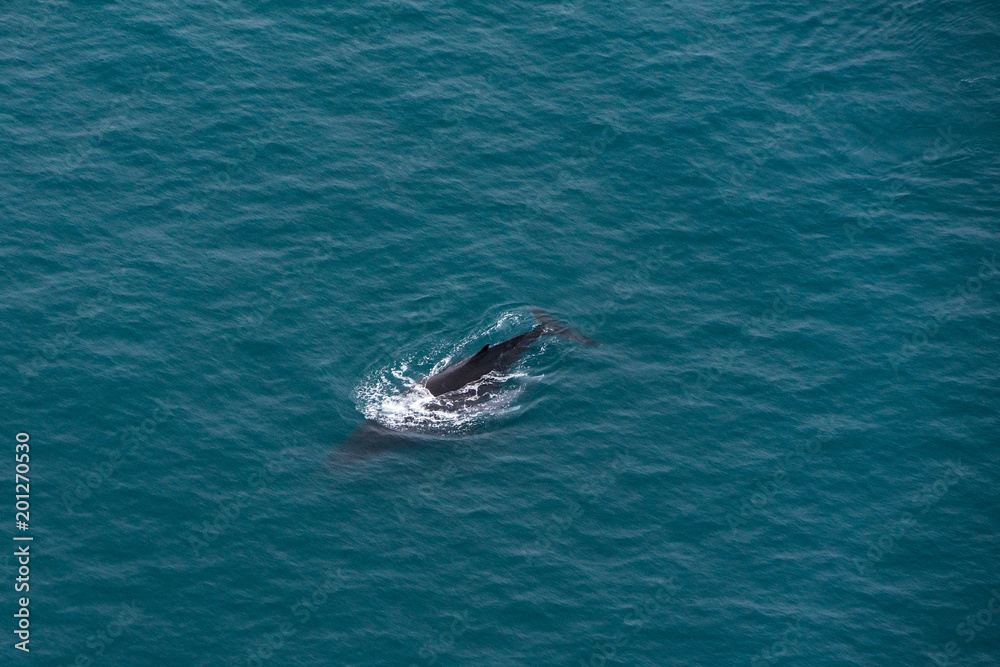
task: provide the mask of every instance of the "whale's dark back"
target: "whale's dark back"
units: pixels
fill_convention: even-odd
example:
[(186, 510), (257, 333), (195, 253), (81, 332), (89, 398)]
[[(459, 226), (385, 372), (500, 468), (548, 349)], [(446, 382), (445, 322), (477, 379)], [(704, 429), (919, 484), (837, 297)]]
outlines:
[(503, 373), (521, 357), (528, 345), (544, 333), (544, 327), (540, 326), (494, 346), (487, 345), (474, 355), (453, 364), (438, 373), (431, 376), (424, 381), (424, 385), (435, 397), (451, 392), (480, 379), (492, 372)]
[(459, 389), (486, 376), (492, 372), (503, 373), (521, 358), (525, 350), (534, 340), (544, 335), (559, 335), (589, 346), (597, 346), (596, 342), (556, 320), (542, 309), (532, 308), (531, 312), (539, 324), (533, 329), (493, 346), (487, 345), (474, 355), (453, 364), (426, 379), (423, 384), (436, 397)]

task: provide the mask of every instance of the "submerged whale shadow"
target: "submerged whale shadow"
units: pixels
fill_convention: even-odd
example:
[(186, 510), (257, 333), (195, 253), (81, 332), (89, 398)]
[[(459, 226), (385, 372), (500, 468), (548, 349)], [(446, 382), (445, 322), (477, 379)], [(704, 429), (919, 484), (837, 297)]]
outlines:
[(346, 438), (342, 444), (332, 453), (331, 463), (335, 465), (347, 465), (367, 460), (386, 453), (399, 452), (448, 440), (443, 436), (413, 431), (405, 431), (389, 428), (373, 420), (366, 420)]

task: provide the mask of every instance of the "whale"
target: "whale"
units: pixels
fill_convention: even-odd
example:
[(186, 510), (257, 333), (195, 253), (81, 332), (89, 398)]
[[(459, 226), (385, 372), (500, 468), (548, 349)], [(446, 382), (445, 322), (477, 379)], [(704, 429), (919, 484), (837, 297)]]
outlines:
[[(599, 346), (597, 342), (576, 330), (560, 322), (540, 308), (530, 308), (537, 325), (529, 330), (496, 344), (486, 344), (475, 353), (451, 364), (443, 369), (424, 378), (410, 392), (421, 391), (428, 392), (434, 398), (425, 404), (427, 410), (453, 412), (468, 409), (493, 397), (496, 391), (506, 380), (503, 374), (521, 359), (532, 343), (545, 336), (560, 336), (589, 347)], [(386, 452), (408, 449), (435, 440), (437, 436), (409, 429), (396, 429), (368, 419), (350, 435), (339, 449), (337, 457), (341, 462), (363, 459)]]
[(522, 357), (527, 349), (534, 341), (543, 336), (561, 336), (587, 346), (594, 347), (598, 345), (594, 340), (559, 322), (544, 310), (532, 307), (531, 312), (538, 324), (531, 329), (495, 345), (486, 344), (477, 352), (448, 366), (444, 369), (424, 379), (420, 384), (435, 397), (444, 397), (448, 400), (429, 404), (430, 409), (456, 410), (462, 409), (491, 397), (497, 386), (502, 383), (501, 376)]

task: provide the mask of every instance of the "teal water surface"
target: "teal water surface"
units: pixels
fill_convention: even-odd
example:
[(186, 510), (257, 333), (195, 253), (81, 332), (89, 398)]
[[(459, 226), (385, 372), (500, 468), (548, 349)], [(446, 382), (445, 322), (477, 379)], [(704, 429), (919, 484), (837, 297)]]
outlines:
[[(0, 9), (1, 396), (8, 540), (14, 536), (14, 437), (30, 436), (31, 519), (30, 654), (14, 648), (16, 557), (8, 555), (2, 585), (3, 665), (95, 665), (609, 665), (1000, 665), (1000, 457), (997, 452), (1000, 297), (1000, 8), (993, 2), (480, 3), (23, 2)], [(603, 344), (595, 349), (548, 337), (514, 369), (501, 404), (408, 446), (343, 457), (365, 418), (403, 409), (393, 396), (436, 366), (532, 327), (531, 306), (544, 308)]]

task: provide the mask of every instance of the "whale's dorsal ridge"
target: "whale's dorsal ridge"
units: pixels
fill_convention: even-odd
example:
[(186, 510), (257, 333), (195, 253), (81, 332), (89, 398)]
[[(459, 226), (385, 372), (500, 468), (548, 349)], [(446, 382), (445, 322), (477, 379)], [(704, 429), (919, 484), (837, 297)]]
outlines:
[(597, 345), (594, 341), (556, 320), (551, 315), (539, 309), (532, 309), (532, 313), (539, 325), (530, 330), (492, 346), (488, 343), (472, 356), (453, 363), (437, 373), (423, 380), (423, 385), (432, 395), (437, 396), (457, 390), (473, 382), (479, 381), (491, 373), (503, 373), (522, 356), (528, 345), (541, 336), (563, 336), (587, 345)]

